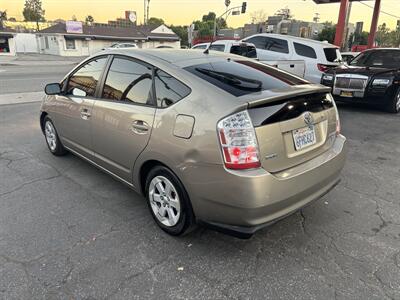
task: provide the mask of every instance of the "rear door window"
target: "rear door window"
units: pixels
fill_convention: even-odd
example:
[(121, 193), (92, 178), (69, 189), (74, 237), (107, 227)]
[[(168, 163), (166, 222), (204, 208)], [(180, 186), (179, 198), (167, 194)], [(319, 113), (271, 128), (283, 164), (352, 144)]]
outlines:
[(285, 88), (289, 86), (304, 84), (309, 83), (302, 79), (263, 64), (247, 60), (224, 60), (215, 62), (190, 66), (184, 69), (194, 74), (200, 78), (235, 96), (240, 96), (248, 94), (255, 93), (265, 90)]
[(157, 102), (157, 107), (167, 107), (179, 101), (189, 95), (191, 91), (191, 89), (172, 76), (159, 69), (155, 70), (155, 74), (154, 78)]
[(294, 44), (295, 51), (298, 55), (306, 57), (315, 59), (317, 56), (315, 51), (312, 47), (304, 45), (304, 44), (294, 42), (293, 44)]
[(341, 56), (339, 50), (336, 48), (332, 48), (332, 47), (330, 48), (324, 48), (324, 51), (326, 58), (328, 62), (340, 62), (341, 60)]

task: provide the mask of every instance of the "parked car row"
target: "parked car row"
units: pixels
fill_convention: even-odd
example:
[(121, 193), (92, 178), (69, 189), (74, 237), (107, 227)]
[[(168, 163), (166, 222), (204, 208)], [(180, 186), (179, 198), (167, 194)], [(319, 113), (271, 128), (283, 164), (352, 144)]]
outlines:
[(329, 43), (285, 35), (263, 33), (251, 36), (241, 41), (217, 41), (211, 44), (207, 43), (195, 45), (192, 49), (206, 49), (232, 53), (233, 45), (239, 45), (243, 48), (248, 47), (257, 51), (251, 51), (251, 56), (246, 54), (249, 52), (238, 53), (239, 55), (256, 58), (261, 62), (281, 69), (315, 83), (319, 83), (331, 87), (333, 95), (337, 101), (365, 103), (374, 104), (390, 112), (398, 113), (400, 109), (400, 49), (374, 49), (358, 53), (352, 52), (340, 53), (339, 48)]

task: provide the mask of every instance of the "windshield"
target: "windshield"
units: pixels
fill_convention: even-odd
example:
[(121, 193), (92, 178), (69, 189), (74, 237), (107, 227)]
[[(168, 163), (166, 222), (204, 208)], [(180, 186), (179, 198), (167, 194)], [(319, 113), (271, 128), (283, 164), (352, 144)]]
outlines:
[(362, 53), (352, 60), (350, 63), (351, 66), (369, 67), (388, 68), (390, 69), (395, 68), (400, 68), (400, 50), (375, 50), (367, 51)]
[(256, 62), (245, 60), (235, 60), (228, 59), (220, 61), (190, 66), (185, 68), (189, 72), (235, 96), (240, 96), (265, 90), (280, 89), (295, 85), (307, 84), (308, 82), (302, 79), (272, 67)]

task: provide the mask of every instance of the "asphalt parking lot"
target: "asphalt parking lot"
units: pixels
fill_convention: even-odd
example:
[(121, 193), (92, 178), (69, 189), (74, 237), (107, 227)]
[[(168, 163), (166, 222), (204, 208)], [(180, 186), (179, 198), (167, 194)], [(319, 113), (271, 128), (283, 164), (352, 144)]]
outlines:
[(52, 156), (46, 147), (38, 122), (39, 103), (0, 105), (0, 299), (213, 299), (400, 299), (400, 116), (347, 105), (340, 105), (343, 132), (348, 138), (349, 152), (341, 183), (329, 194), (301, 211), (259, 232), (249, 240), (241, 240), (202, 228), (182, 238), (173, 238), (163, 233), (153, 222), (143, 198), (126, 187), (82, 160), (71, 155), (60, 158)]

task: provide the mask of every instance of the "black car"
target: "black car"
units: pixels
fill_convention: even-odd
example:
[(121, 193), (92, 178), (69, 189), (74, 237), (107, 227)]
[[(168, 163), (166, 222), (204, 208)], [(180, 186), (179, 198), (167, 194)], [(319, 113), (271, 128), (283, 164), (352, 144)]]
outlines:
[(324, 74), (321, 79), (321, 83), (332, 88), (332, 93), (336, 101), (373, 104), (390, 112), (397, 113), (400, 111), (400, 49), (391, 49), (373, 49), (364, 51), (352, 60), (346, 65), (331, 69)]

